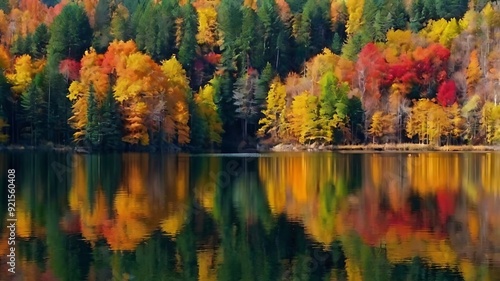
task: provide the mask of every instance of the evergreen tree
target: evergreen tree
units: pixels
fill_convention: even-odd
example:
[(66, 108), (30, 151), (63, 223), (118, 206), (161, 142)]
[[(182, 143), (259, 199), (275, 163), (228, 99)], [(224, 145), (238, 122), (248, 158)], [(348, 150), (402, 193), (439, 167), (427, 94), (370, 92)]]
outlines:
[(132, 38), (131, 36), (130, 23), (129, 19), (130, 15), (126, 7), (122, 5), (118, 5), (114, 11), (111, 19), (110, 26), (110, 34), (113, 38), (117, 40), (126, 41)]
[(4, 74), (4, 69), (0, 68), (0, 121), (1, 125), (0, 132), (0, 143), (6, 143), (9, 139), (12, 134), (11, 115), (12, 107), (10, 86)]
[(0, 0), (0, 10), (3, 10), (5, 14), (9, 14), (11, 9), (10, 5), (8, 0)]
[(92, 84), (90, 87), (88, 100), (87, 105), (87, 120), (86, 127), (85, 140), (89, 145), (91, 147), (99, 147), (101, 142), (100, 122), (99, 117), (98, 107), (93, 86)]
[(288, 61), (288, 48), (290, 44), (289, 38), (291, 37), (291, 33), (281, 20), (278, 14), (278, 9), (274, 0), (264, 0), (260, 2), (257, 13), (262, 25), (263, 39), (263, 54), (265, 62), (270, 62), (280, 75), (284, 75), (288, 72), (289, 68), (286, 62)]
[(377, 11), (374, 21), (373, 26), (373, 40), (377, 42), (384, 41), (387, 30), (387, 23), (381, 14), (380, 11)]
[(39, 59), (46, 56), (47, 54), (47, 46), (49, 42), (50, 38), (49, 28), (48, 28), (46, 24), (42, 23), (36, 28), (34, 33), (33, 36), (31, 48), (32, 57), (36, 59)]
[(118, 105), (114, 99), (112, 90), (110, 89), (107, 94), (103, 104), (101, 108), (101, 118), (102, 122), (100, 123), (101, 147), (105, 150), (116, 150), (122, 148), (121, 131), (121, 121), (120, 114), (118, 109)]
[(334, 54), (340, 55), (342, 50), (343, 43), (341, 38), (340, 37), (338, 33), (335, 33), (333, 37), (332, 44), (331, 48)]
[(202, 117), (201, 109), (196, 104), (192, 98), (189, 102), (189, 111), (191, 112), (190, 121), (191, 126), (190, 127), (190, 138), (191, 140), (190, 145), (198, 149), (204, 147), (206, 144), (206, 140), (209, 133), (208, 128), (207, 120)]
[(422, 0), (416, 0), (412, 3), (411, 10), (411, 14), (409, 27), (413, 32), (417, 32), (422, 29), (423, 25), (426, 20), (425, 16), (423, 12), (424, 6), (424, 4)]
[(242, 22), (243, 17), (241, 7), (243, 4), (243, 0), (221, 0), (218, 9), (217, 20), (219, 28), (222, 34), (222, 43), (220, 47), (222, 52), (221, 61), (221, 65), (224, 70), (224, 74), (219, 78), (214, 79), (216, 91), (216, 102), (220, 116), (225, 126), (224, 130), (228, 133), (230, 127), (234, 125), (234, 116), (235, 108), (233, 98), (233, 78), (239, 69), (237, 65), (239, 50), (239, 44), (238, 39), (241, 34)]
[(347, 103), (347, 112), (349, 112), (350, 129), (353, 139), (364, 139), (364, 112), (360, 98), (356, 97), (351, 97)]
[(361, 51), (362, 47), (370, 41), (370, 37), (368, 36), (363, 32), (360, 32), (355, 34), (347, 40), (346, 44), (343, 45), (342, 50), (342, 56), (346, 58), (347, 59), (355, 61), (357, 58), (358, 53)]
[(74, 3), (70, 3), (64, 7), (60, 14), (55, 18), (51, 26), (51, 34), (48, 46), (47, 45), (48, 55), (48, 62), (49, 70), (56, 72), (59, 66), (59, 62), (66, 58), (70, 58), (79, 61), (87, 49), (91, 46), (92, 38), (92, 30), (90, 26), (89, 20), (85, 11), (82, 7)]
[(240, 8), (243, 3), (241, 0), (236, 1), (232, 0), (222, 0), (219, 6), (217, 19), (220, 31), (222, 32), (222, 43), (221, 47), (222, 55), (221, 62), (226, 71), (232, 72), (237, 71), (237, 66), (236, 62), (238, 57), (237, 56), (239, 52), (238, 47), (238, 39), (241, 35), (243, 14)]
[(41, 2), (48, 6), (49, 7), (53, 7), (61, 2), (60, 0), (42, 0)]
[(258, 88), (256, 92), (256, 98), (255, 96), (258, 106), (262, 109), (263, 109), (265, 104), (265, 100), (267, 96), (267, 94), (270, 88), (270, 85), (273, 79), (276, 75), (276, 74), (270, 63), (267, 63), (260, 76), (257, 82), (257, 86)]
[(26, 53), (25, 42), (25, 40), (23, 36), (18, 36), (14, 41), (10, 49), (10, 53), (15, 56), (19, 56)]
[(111, 25), (111, 4), (110, 0), (99, 0), (95, 9), (95, 16), (94, 32), (93, 45), (97, 52), (102, 53), (107, 49), (107, 47), (111, 41), (110, 27)]
[(257, 15), (255, 11), (249, 7), (244, 6), (242, 9), (243, 18), (242, 21), (242, 30), (241, 35), (239, 38), (239, 44), (238, 48), (241, 52), (238, 56), (238, 60), (237, 64), (240, 71), (240, 75), (243, 75), (248, 67), (253, 67), (258, 69), (262, 69), (265, 65), (263, 54), (263, 47), (261, 43), (262, 38), (260, 32), (255, 32), (261, 28)]
[(40, 142), (42, 135), (44, 119), (45, 100), (44, 102), (43, 97), (42, 85), (44, 77), (43, 74), (37, 74), (33, 82), (30, 86), (25, 92), (21, 94), (21, 99), (22, 115), (24, 120), (28, 126), (28, 133), (30, 137), (30, 141), (31, 145), (36, 145)]
[(172, 0), (163, 0), (160, 5), (154, 3), (153, 1), (145, 2), (144, 6), (139, 6), (134, 13), (132, 21), (132, 28), (136, 43), (139, 49), (150, 55), (157, 61), (159, 61), (170, 58), (176, 50), (176, 26), (175, 19), (178, 17), (179, 11), (178, 1)]
[(198, 32), (198, 24), (197, 13), (195, 9), (191, 3), (189, 3), (184, 5), (181, 9), (182, 17), (182, 36), (179, 47), (179, 60), (185, 69), (192, 69), (191, 65), (196, 55), (196, 50), (197, 44), (196, 35)]
[[(439, 16), (437, 6), (441, 4), (438, 4), (438, 1), (432, 0), (423, 0), (422, 15), (426, 20), (434, 19), (433, 20), (440, 18), (442, 16)], [(440, 7), (438, 8), (442, 9), (442, 7)]]
[(402, 0), (397, 0), (395, 1), (391, 1), (390, 4), (388, 17), (389, 16), (392, 18), (391, 25), (388, 29), (392, 28), (396, 29), (400, 29), (402, 30), (406, 29), (408, 21), (409, 21), (409, 16), (404, 6), (404, 4)]
[(49, 70), (51, 68), (45, 68), (46, 81), (44, 84), (44, 92), (46, 93), (47, 109), (47, 129), (45, 130), (47, 133), (47, 140), (59, 144), (69, 144), (71, 137), (71, 129), (67, 121), (71, 115), (71, 103), (66, 96), (68, 91), (68, 80), (62, 75), (60, 73)]

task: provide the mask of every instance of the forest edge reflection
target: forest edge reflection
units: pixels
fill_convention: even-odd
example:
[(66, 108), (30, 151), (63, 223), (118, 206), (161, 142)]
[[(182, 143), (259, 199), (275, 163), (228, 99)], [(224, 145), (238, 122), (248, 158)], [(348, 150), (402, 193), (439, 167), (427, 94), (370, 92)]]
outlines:
[[(20, 168), (18, 226), (19, 251), (22, 258), (19, 268), (27, 281), (40, 275), (57, 276), (59, 280), (108, 280), (112, 277), (123, 280), (125, 274), (133, 275), (140, 280), (153, 280), (176, 276), (182, 280), (222, 280), (249, 279), (276, 280), (291, 276), (300, 279), (326, 280), (330, 278), (356, 280), (368, 276), (381, 280), (398, 280), (418, 274), (468, 280), (489, 280), (498, 274), (498, 204), (499, 178), (495, 177), (493, 167), (500, 166), (499, 154), (466, 153), (384, 154), (284, 153), (250, 157), (189, 156), (185, 154), (165, 156), (145, 154), (73, 155), (69, 171), (62, 176), (50, 171), (51, 163), (67, 163), (67, 155), (50, 153), (29, 155), (21, 153), (2, 156), (2, 169), (12, 166)], [(5, 250), (2, 245), (0, 252), (4, 256)]]

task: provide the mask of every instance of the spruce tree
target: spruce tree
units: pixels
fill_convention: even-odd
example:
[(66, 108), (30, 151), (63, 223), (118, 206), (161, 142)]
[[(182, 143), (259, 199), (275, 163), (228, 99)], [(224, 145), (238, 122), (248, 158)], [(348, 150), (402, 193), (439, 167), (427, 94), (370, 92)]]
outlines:
[(35, 30), (32, 40), (31, 49), (32, 57), (38, 59), (39, 59), (46, 56), (47, 54), (47, 45), (49, 44), (50, 36), (49, 29), (46, 24), (42, 23)]
[(121, 127), (122, 129), (120, 114), (118, 110), (118, 105), (115, 100), (113, 96), (111, 88), (107, 93), (106, 97), (100, 111), (101, 112), (102, 120), (100, 127), (100, 132), (102, 140), (101, 145), (104, 150), (117, 150), (122, 147), (121, 132)]
[(190, 70), (193, 61), (196, 55), (196, 50), (197, 44), (196, 35), (198, 32), (198, 24), (197, 13), (195, 9), (191, 3), (187, 3), (182, 8), (182, 36), (181, 41), (179, 47), (179, 61), (185, 69)]
[(64, 7), (60, 14), (55, 18), (51, 26), (51, 34), (48, 46), (47, 45), (48, 55), (48, 65), (51, 71), (57, 72), (60, 61), (66, 58), (70, 58), (79, 61), (82, 57), (85, 51), (91, 46), (92, 38), (92, 30), (90, 26), (89, 20), (85, 11), (82, 7), (74, 3), (70, 3)]
[(97, 52), (104, 53), (112, 39), (110, 32), (111, 18), (111, 4), (110, 0), (99, 0), (95, 9), (95, 16), (94, 32), (93, 45)]
[(98, 148), (100, 146), (101, 140), (99, 113), (97, 102), (93, 85), (90, 86), (88, 101), (87, 104), (87, 121), (86, 128), (85, 140), (90, 147), (94, 148), (94, 147)]
[(42, 73), (37, 74), (33, 82), (25, 92), (21, 94), (22, 118), (28, 126), (28, 132), (30, 140), (31, 145), (37, 145), (40, 141), (42, 137), (43, 125), (45, 119), (44, 116), (45, 102), (43, 99), (43, 94), (42, 85), (44, 77)]
[(331, 48), (334, 54), (340, 55), (342, 50), (343, 43), (341, 38), (340, 37), (338, 33), (335, 33), (333, 37), (332, 44)]

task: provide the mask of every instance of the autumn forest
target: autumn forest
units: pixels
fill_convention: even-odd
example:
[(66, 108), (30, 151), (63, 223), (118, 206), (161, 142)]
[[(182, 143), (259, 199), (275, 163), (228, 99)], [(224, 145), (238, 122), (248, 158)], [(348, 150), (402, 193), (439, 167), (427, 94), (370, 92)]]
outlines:
[(414, 143), (434, 145), (491, 145), (500, 143), (500, 48), (500, 5), (484, 0), (159, 0), (151, 1), (119, 0), (0, 0), (0, 143), (35, 146), (74, 145), (100, 150), (159, 148), (201, 149), (236, 146), (239, 141), (257, 140), (267, 144), (289, 143), (312, 144)]

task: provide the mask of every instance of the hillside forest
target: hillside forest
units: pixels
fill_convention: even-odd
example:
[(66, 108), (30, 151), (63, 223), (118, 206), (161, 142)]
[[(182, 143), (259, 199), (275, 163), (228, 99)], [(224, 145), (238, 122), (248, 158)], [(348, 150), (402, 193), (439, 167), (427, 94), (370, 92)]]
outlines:
[(500, 19), (500, 5), (484, 0), (197, 0), (161, 0), (149, 1), (127, 0), (0, 0), (0, 142), (5, 144), (38, 145), (78, 145), (103, 150), (130, 149), (145, 147), (216, 148), (256, 139), (263, 143), (340, 144), (372, 143), (420, 143), (433, 145), (498, 144), (500, 140)]

